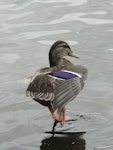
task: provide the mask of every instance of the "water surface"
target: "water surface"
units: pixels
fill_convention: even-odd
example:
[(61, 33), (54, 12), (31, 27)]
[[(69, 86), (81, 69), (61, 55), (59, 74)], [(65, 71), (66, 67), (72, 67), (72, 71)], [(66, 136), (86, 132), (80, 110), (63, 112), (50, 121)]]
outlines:
[[(73, 149), (82, 150), (113, 150), (113, 79), (113, 20), (112, 16), (113, 4), (113, 0), (68, 0), (0, 0), (0, 94), (0, 150), (57, 150), (69, 150)], [(74, 101), (67, 106), (67, 111), (69, 118), (77, 120), (67, 123), (62, 128), (59, 124), (56, 129), (56, 133), (54, 137), (52, 136), (51, 131), (53, 121), (48, 110), (44, 107), (33, 101), (30, 98), (26, 98), (24, 94), (29, 81), (27, 77), (31, 75), (39, 68), (44, 67), (49, 65), (48, 60), (48, 54), (51, 44), (57, 40), (63, 40), (68, 42), (73, 50), (81, 56), (80, 61), (73, 58), (70, 60), (77, 64), (83, 64), (89, 69), (89, 76), (84, 89)]]

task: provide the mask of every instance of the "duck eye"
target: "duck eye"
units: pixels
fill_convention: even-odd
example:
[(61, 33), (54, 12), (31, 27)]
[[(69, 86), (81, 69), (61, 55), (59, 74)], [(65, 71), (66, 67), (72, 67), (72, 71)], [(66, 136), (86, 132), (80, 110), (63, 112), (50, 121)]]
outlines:
[(63, 45), (62, 47), (67, 48), (67, 45)]
[(56, 46), (58, 47), (62, 47), (60, 48), (64, 47), (62, 48), (68, 48), (68, 46), (66, 45), (62, 45), (60, 46)]
[(68, 48), (70, 49), (68, 45), (64, 45), (61, 47)]
[(70, 49), (69, 45), (65, 44), (61, 44), (61, 45), (56, 46), (62, 48), (66, 48)]

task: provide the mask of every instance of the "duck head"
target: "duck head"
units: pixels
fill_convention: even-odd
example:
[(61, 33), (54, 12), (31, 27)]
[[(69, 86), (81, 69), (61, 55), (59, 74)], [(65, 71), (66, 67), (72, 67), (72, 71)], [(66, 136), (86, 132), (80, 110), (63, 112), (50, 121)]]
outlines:
[(74, 52), (73, 52), (68, 44), (69, 43), (67, 43), (63, 41), (57, 41), (51, 46), (49, 54), (49, 60), (51, 68), (53, 66), (54, 66), (58, 65), (61, 60), (64, 56), (69, 56), (77, 58), (79, 58), (79, 56)]

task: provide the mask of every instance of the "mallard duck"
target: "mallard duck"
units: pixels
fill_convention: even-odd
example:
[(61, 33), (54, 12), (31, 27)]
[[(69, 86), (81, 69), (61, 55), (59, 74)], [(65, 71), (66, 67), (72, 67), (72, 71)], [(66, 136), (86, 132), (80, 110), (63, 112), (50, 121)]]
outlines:
[[(49, 108), (49, 110), (51, 113), (52, 117), (54, 120), (54, 122), (60, 122), (62, 126), (67, 120), (66, 119), (66, 107), (65, 109), (66, 104), (73, 100), (79, 93), (83, 88), (84, 86), (85, 81), (87, 78), (88, 72), (86, 67), (79, 65), (75, 65), (64, 57), (67, 56), (76, 57), (74, 58), (79, 58), (79, 56), (74, 52), (71, 49), (67, 42), (61, 41), (56, 41), (51, 47), (49, 53), (49, 59), (50, 67), (42, 68), (37, 71), (31, 78), (31, 80), (26, 91), (26, 96), (30, 97), (37, 102)], [(57, 116), (55, 113), (56, 109), (57, 111)]]

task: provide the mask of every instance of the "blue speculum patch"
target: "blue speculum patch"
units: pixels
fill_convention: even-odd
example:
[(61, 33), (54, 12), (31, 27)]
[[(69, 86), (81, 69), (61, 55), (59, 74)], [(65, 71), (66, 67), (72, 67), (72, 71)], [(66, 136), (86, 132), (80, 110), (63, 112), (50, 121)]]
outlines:
[(76, 75), (68, 72), (58, 71), (59, 72), (51, 73), (51, 75), (58, 78), (67, 79), (72, 79), (70, 78), (79, 77)]

